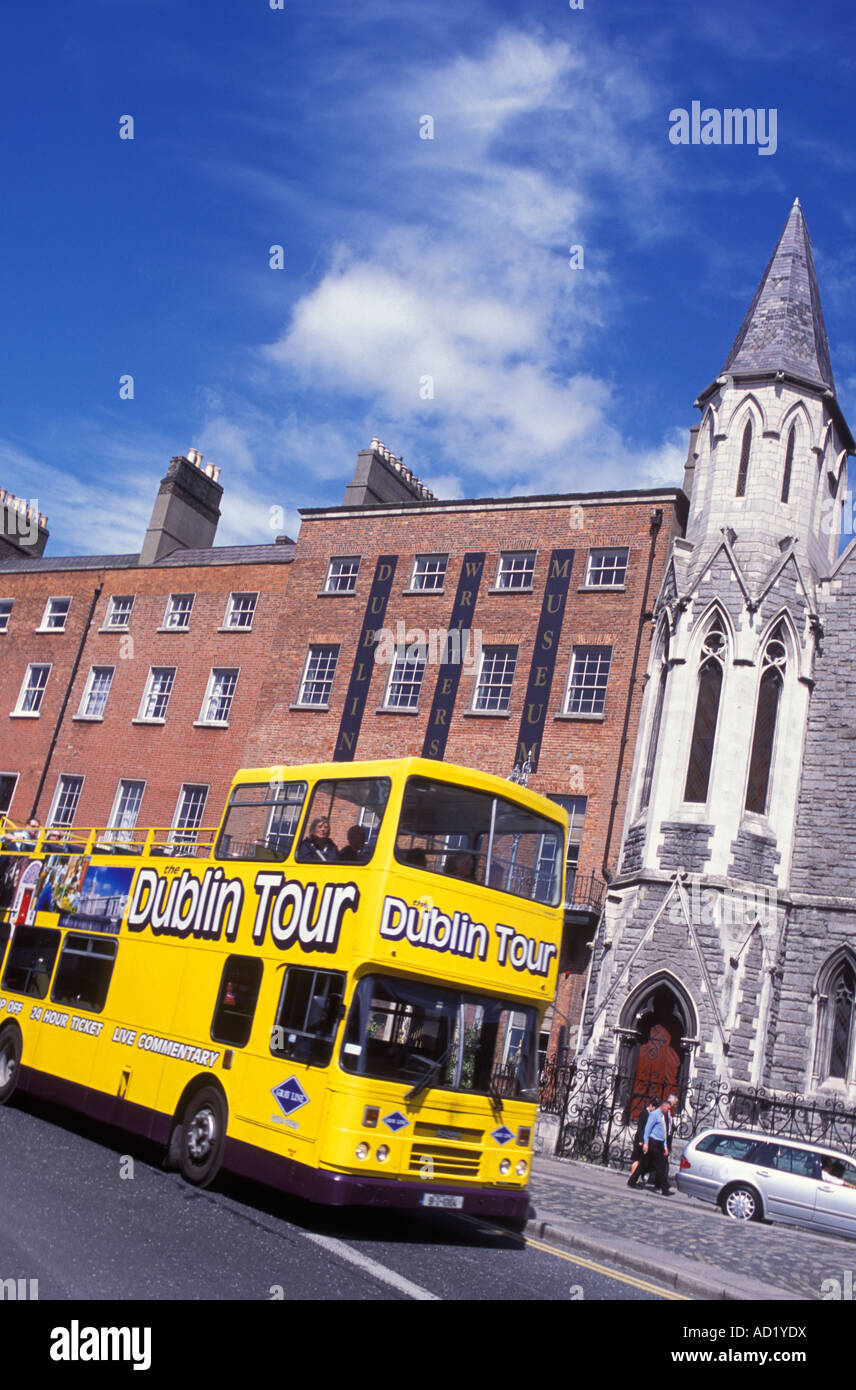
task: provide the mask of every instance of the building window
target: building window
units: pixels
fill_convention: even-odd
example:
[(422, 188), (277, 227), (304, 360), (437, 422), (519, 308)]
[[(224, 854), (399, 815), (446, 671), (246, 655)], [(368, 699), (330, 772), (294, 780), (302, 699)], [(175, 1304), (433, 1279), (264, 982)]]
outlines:
[(119, 783), (110, 817), (109, 826), (115, 832), (109, 837), (118, 840), (130, 840), (137, 821), (145, 788), (145, 782), (141, 780), (122, 779)]
[(609, 675), (613, 650), (611, 646), (576, 646), (573, 651), (564, 713), (599, 716), (604, 713), (606, 691)]
[(138, 718), (143, 721), (164, 721), (174, 681), (176, 668), (153, 668), (150, 671), (139, 712)]
[(110, 667), (92, 667), (89, 674), (80, 707), (78, 717), (93, 719), (103, 719), (107, 698), (111, 687), (115, 667)]
[(483, 649), (481, 669), (475, 692), (473, 710), (483, 712), (505, 712), (509, 711), (511, 691), (516, 667), (518, 648), (509, 646), (488, 646)]
[(207, 785), (183, 784), (181, 789), (173, 822), (174, 832), (172, 839), (174, 843), (185, 844), (193, 844), (196, 840), (196, 833), (201, 826), (209, 789)]
[(495, 588), (511, 592), (532, 589), (536, 555), (534, 551), (526, 552), (505, 552), (500, 555)]
[(421, 555), (415, 557), (410, 589), (425, 592), (438, 592), (444, 589), (448, 559), (448, 555)]
[[(575, 797), (549, 794), (549, 799), (565, 809), (568, 815), (569, 824), (566, 859), (567, 876), (565, 900), (571, 902), (573, 895), (573, 889), (578, 868), (580, 851), (584, 828), (587, 805), (587, 797)], [(556, 843), (549, 837), (545, 837), (545, 848), (542, 852), (550, 853), (549, 846)]]
[(31, 664), (28, 668), (22, 686), (15, 712), (34, 715), (39, 715), (50, 671), (52, 666)]
[(328, 706), (338, 660), (339, 649), (338, 645), (318, 645), (309, 647), (308, 655), (298, 698), (298, 704), (317, 707)]
[(398, 648), (391, 670), (383, 708), (391, 709), (416, 710), (425, 673), (426, 657), (424, 649), (417, 644)]
[(763, 815), (766, 811), (779, 704), (787, 661), (787, 649), (785, 645), (783, 624), (779, 623), (773, 633), (764, 652), (750, 762), (745, 809)]
[(717, 614), (710, 625), (701, 648), (696, 708), (684, 797), (686, 802), (703, 803), (707, 798), (723, 679), (723, 666), (726, 649), (726, 638), (722, 618)]
[(71, 597), (50, 597), (47, 602), (39, 631), (48, 632), (64, 632), (71, 603)]
[(602, 588), (616, 588), (625, 586), (628, 558), (628, 548), (610, 548), (608, 549), (591, 549), (589, 553), (586, 581), (586, 586)]
[(360, 566), (360, 557), (335, 557), (330, 560), (323, 592), (344, 594), (355, 592), (358, 573)]
[(60, 775), (48, 820), (48, 824), (54, 826), (69, 826), (73, 823), (79, 800), (84, 780), (83, 776)]
[(222, 669), (214, 668), (211, 673), (200, 717), (200, 723), (224, 725), (228, 723), (233, 698), (239, 673), (237, 669)]
[(19, 776), (18, 772), (14, 774), (5, 773), (0, 775), (0, 816), (7, 816), (9, 811)]
[(196, 595), (192, 594), (171, 594), (168, 600), (163, 623), (164, 628), (173, 631), (183, 631), (189, 629), (191, 613)]
[(232, 593), (229, 600), (224, 625), (227, 630), (251, 630), (258, 596), (258, 593)]
[(789, 500), (789, 494), (791, 478), (793, 459), (795, 447), (796, 425), (794, 424), (789, 431), (783, 476), (781, 495), (781, 501), (786, 504)]
[(134, 603), (134, 596), (111, 596), (105, 622), (105, 628), (113, 630), (125, 630), (129, 627), (131, 614)]
[(819, 1082), (830, 1079), (848, 1082), (853, 1072), (854, 1002), (856, 995), (856, 973), (853, 960), (849, 953), (836, 953), (825, 969), (818, 990), (818, 1023), (815, 1062), (815, 1080)]
[(9, 622), (13, 606), (13, 599), (4, 599), (0, 601), (0, 633), (8, 632)]
[(745, 495), (752, 439), (752, 422), (748, 420), (743, 433), (740, 462), (737, 481), (736, 496), (741, 497)]

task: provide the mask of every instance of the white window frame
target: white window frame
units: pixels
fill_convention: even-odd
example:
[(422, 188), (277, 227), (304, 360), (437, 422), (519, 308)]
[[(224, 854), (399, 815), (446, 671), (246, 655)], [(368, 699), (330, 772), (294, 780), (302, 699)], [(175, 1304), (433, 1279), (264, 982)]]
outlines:
[[(221, 728), (228, 727), (233, 702), (240, 673), (240, 668), (230, 668), (216, 667), (211, 670), (199, 717), (194, 726)], [(228, 696), (228, 701), (225, 718), (217, 719), (210, 718), (208, 714), (209, 703), (215, 698), (215, 685), (218, 677), (233, 677), (234, 677)], [(217, 695), (216, 699), (223, 699), (223, 695)]]
[[(145, 723), (164, 724), (166, 720), (166, 714), (174, 687), (177, 668), (166, 666), (150, 667), (150, 668), (139, 710), (135, 723)], [(148, 715), (145, 711), (150, 699), (154, 693), (153, 687), (158, 673), (171, 672), (171, 678), (167, 692), (162, 715)], [(157, 695), (162, 695), (163, 691), (158, 691)]]
[[(600, 590), (616, 590), (625, 588), (629, 557), (629, 547), (592, 547), (588, 554), (585, 583), (585, 587)], [(623, 566), (620, 579), (608, 582), (594, 576), (617, 572), (620, 561), (595, 568), (594, 560), (599, 557), (608, 561), (615, 557), (623, 557)]]
[[(425, 553), (415, 555), (409, 588), (410, 592), (427, 593), (444, 593), (449, 557), (447, 553)], [(420, 562), (429, 567), (432, 561), (439, 565), (442, 561), (442, 570), (428, 568), (420, 574), (418, 569)], [(439, 579), (439, 583), (429, 584), (423, 583), (425, 579)]]
[[(323, 592), (329, 594), (351, 594), (355, 593), (361, 562), (361, 557), (352, 555), (338, 555), (330, 557), (327, 570)], [(334, 575), (334, 566), (354, 566), (353, 570), (345, 572), (340, 568), (339, 572)], [(343, 579), (349, 582), (342, 583)]]
[[(118, 783), (108, 823), (109, 839), (119, 841), (125, 841), (133, 838), (132, 833), (136, 826), (147, 784), (145, 779), (135, 778), (121, 778)], [(120, 811), (123, 798), (123, 787), (141, 787), (141, 789), (132, 820), (119, 822)]]
[[(49, 680), (52, 668), (52, 663), (30, 663), (27, 667), (13, 715), (13, 717), (30, 718), (40, 718), (42, 704)], [(39, 695), (38, 703), (35, 708), (24, 709), (25, 698), (30, 687), (30, 673), (37, 670), (45, 670), (46, 674), (41, 687), (32, 687)]]
[[(190, 621), (196, 597), (195, 593), (174, 593), (169, 595), (164, 614), (162, 625), (160, 630), (164, 632), (181, 632), (188, 631), (190, 627)], [(171, 618), (175, 615), (173, 611), (174, 600), (190, 599), (186, 613), (179, 614), (187, 620), (181, 623), (172, 622)]]
[[(57, 783), (47, 823), (50, 826), (71, 827), (74, 823), (85, 779), (85, 775), (75, 774), (60, 774)], [(70, 817), (61, 821), (56, 819), (61, 801), (65, 798), (67, 790), (66, 784), (77, 783), (76, 793), (74, 794)]]
[[(172, 830), (171, 843), (176, 844), (196, 845), (198, 832), (202, 825), (211, 784), (182, 783), (172, 822)], [(187, 792), (203, 790), (204, 794), (200, 805), (198, 819), (192, 824), (179, 825)]]
[[(93, 666), (90, 669), (76, 718), (86, 720), (103, 721), (106, 703), (110, 693), (115, 672), (115, 666)], [(109, 678), (101, 713), (92, 713), (88, 711), (87, 707), (92, 695), (96, 680), (96, 673), (102, 673), (109, 672)]]
[(4, 634), (8, 632), (9, 626), (9, 622), (13, 610), (14, 602), (13, 598), (0, 599), (0, 634)]
[[(606, 698), (614, 654), (614, 645), (602, 643), (580, 643), (573, 647), (566, 686), (563, 713), (581, 718), (604, 718)], [(575, 690), (575, 678), (578, 668), (585, 659), (580, 654), (592, 652), (607, 653), (606, 661), (606, 675), (601, 688), (600, 679), (604, 659), (603, 655), (598, 656), (594, 682), (590, 684), (581, 684)], [(595, 703), (588, 692), (594, 692), (598, 695), (600, 703), (599, 708), (583, 709), (571, 707), (572, 696), (582, 691), (583, 695), (576, 703), (581, 704)]]
[[(123, 594), (125, 595), (111, 595), (108, 604), (108, 608), (101, 631), (128, 631), (135, 602), (136, 595)], [(126, 602), (130, 599), (130, 606), (126, 612), (117, 612), (115, 606), (118, 602)], [(115, 621), (118, 616), (122, 621)]]
[[(516, 674), (519, 655), (519, 647), (512, 644), (494, 643), (483, 646), (478, 678), (475, 683), (471, 712), (482, 714), (506, 714), (510, 712), (511, 695)], [(485, 668), (489, 658), (493, 662), (495, 653), (513, 653), (514, 663), (510, 679), (506, 679), (508, 659), (503, 662), (503, 674), (500, 680), (484, 688)], [(505, 697), (502, 706), (483, 704), (478, 704), (481, 692), (490, 696), (492, 692), (497, 692)]]
[[(325, 710), (329, 708), (329, 703), (338, 667), (341, 648), (340, 644), (330, 643), (314, 643), (309, 645), (299, 686), (297, 704), (301, 708)], [(331, 674), (322, 678), (316, 674), (310, 679), (309, 672), (314, 653), (323, 651), (333, 652)], [(310, 684), (324, 684), (328, 686), (326, 700), (321, 701), (317, 700), (309, 701), (306, 697), (306, 688)]]
[[(40, 626), (36, 630), (41, 633), (60, 633), (65, 631), (72, 600), (72, 596), (52, 596), (47, 599)], [(67, 605), (58, 615), (53, 611), (53, 605)], [(52, 620), (57, 616), (61, 616), (61, 622), (57, 623)]]
[[(254, 623), (259, 595), (259, 591), (232, 591), (230, 595), (221, 631), (236, 632), (246, 632), (251, 631)], [(243, 611), (236, 606), (236, 600), (249, 599), (253, 600), (249, 623), (235, 623), (231, 621), (234, 616), (241, 616)]]
[[(384, 698), (383, 709), (394, 711), (417, 712), (426, 670), (427, 659), (424, 650), (417, 656), (409, 655), (410, 648), (407, 646), (397, 647), (391, 667)], [(403, 693), (403, 686), (409, 689), (409, 697), (405, 699), (400, 698)], [(399, 687), (397, 699), (393, 699), (395, 685)], [(411, 668), (416, 674), (411, 675)]]
[[(537, 551), (530, 550), (501, 551), (498, 564), (494, 589), (500, 592), (529, 592), (533, 589), (535, 568), (537, 560)], [(521, 576), (526, 581), (522, 583), (507, 583), (502, 580)], [(526, 561), (525, 565), (515, 567), (515, 561)]]

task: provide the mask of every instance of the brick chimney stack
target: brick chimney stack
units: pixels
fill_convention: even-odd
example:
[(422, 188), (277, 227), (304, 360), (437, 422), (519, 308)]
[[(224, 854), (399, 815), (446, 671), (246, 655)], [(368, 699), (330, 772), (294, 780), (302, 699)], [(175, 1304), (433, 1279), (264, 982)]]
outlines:
[(210, 464), (203, 465), (202, 456), (196, 449), (189, 449), (187, 455), (172, 457), (167, 473), (161, 482), (139, 560), (140, 565), (151, 565), (175, 549), (207, 548), (213, 544), (220, 515), (220, 506), (223, 490), (218, 481), (219, 469)]
[(353, 479), (347, 486), (343, 502), (343, 506), (358, 506), (387, 503), (426, 501), (433, 499), (433, 494), (384, 444), (374, 437), (369, 448), (359, 453)]

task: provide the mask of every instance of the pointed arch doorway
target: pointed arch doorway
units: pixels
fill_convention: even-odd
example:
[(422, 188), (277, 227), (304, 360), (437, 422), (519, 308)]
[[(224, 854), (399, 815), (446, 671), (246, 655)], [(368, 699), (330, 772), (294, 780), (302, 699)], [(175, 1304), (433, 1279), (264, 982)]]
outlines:
[(675, 980), (664, 975), (647, 982), (629, 996), (622, 1011), (619, 1029), (622, 1044), (620, 1066), (622, 1082), (621, 1089), (625, 1123), (636, 1120), (648, 1098), (658, 1103), (673, 1093), (679, 1097), (679, 1109), (683, 1104), (688, 1082), (691, 1053), (697, 1034), (695, 1010), (688, 996)]

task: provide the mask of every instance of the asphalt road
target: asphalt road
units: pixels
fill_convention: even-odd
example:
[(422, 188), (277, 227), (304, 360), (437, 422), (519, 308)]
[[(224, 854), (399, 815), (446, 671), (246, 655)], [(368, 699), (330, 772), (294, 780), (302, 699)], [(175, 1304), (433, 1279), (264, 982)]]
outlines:
[(38, 1280), (38, 1300), (464, 1300), (658, 1300), (664, 1295), (642, 1277), (601, 1270), (565, 1252), (450, 1213), (404, 1214), (323, 1209), (224, 1175), (213, 1188), (200, 1192), (159, 1167), (159, 1154), (122, 1135), (27, 1098), (0, 1109), (0, 1280)]

